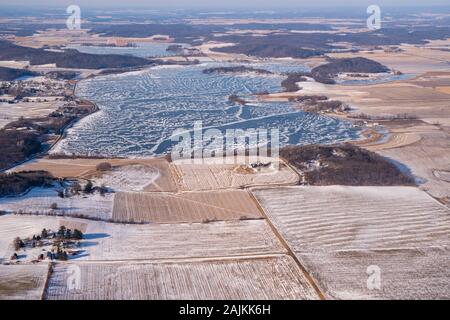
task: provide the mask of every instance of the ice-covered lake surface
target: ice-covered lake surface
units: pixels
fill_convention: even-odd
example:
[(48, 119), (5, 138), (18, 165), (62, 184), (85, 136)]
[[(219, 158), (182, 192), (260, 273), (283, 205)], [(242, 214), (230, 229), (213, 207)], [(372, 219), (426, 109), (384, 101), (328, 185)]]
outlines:
[[(149, 43), (146, 42), (142, 43), (134, 43), (134, 46), (126, 47), (104, 46), (97, 46), (75, 45), (70, 45), (65, 48), (71, 49), (75, 49), (79, 51), (84, 53), (97, 54), (112, 54), (131, 55), (141, 57), (159, 57), (172, 56), (178, 54), (175, 52), (166, 50), (170, 44), (164, 43)], [(188, 45), (182, 45), (186, 47)]]
[[(192, 66), (160, 66), (141, 71), (98, 77), (81, 81), (77, 87), (77, 95), (97, 103), (100, 111), (82, 120), (69, 130), (68, 135), (52, 152), (58, 152), (95, 155), (140, 157), (165, 153), (170, 149), (170, 138), (176, 129), (193, 130), (194, 121), (201, 120), (204, 128), (216, 128), (225, 132), (225, 129), (279, 129), (281, 144), (331, 143), (359, 138), (359, 131), (348, 122), (321, 115), (296, 111), (290, 103), (264, 103), (256, 101), (253, 94), (264, 91), (277, 92), (281, 90), (280, 83), (286, 77), (279, 74), (267, 75), (203, 74), (203, 69), (224, 65), (215, 63), (205, 63)], [(290, 63), (261, 63), (251, 66), (257, 68), (264, 68), (278, 73), (305, 70), (303, 66)], [(230, 103), (227, 98), (232, 94), (236, 94), (245, 99), (254, 101), (245, 106)]]

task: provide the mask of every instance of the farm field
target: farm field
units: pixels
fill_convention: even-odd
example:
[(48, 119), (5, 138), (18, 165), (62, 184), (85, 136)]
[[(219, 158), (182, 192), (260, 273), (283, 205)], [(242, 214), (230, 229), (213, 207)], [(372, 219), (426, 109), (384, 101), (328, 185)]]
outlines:
[[(42, 247), (30, 248), (17, 252), (14, 250), (13, 241), (17, 236), (23, 239), (31, 237), (34, 235), (39, 235), (44, 228), (55, 231), (59, 229), (60, 226), (64, 226), (72, 230), (77, 229), (85, 233), (87, 225), (86, 220), (69, 218), (41, 216), (19, 215), (5, 215), (0, 217), (0, 263), (6, 263), (10, 261), (10, 257), (16, 252), (18, 256), (17, 261), (20, 263), (28, 263), (36, 259), (42, 252)], [(86, 241), (86, 245), (93, 242)]]
[(205, 257), (230, 256), (258, 254), (268, 254), (285, 252), (286, 250), (275, 236), (265, 220), (248, 220), (248, 221), (181, 224), (160, 224), (126, 225), (97, 222), (88, 223), (87, 236), (91, 240), (87, 250), (89, 255), (79, 259), (86, 260), (120, 260), (185, 258), (192, 257), (196, 258)]
[(77, 264), (81, 272), (81, 290), (68, 290), (66, 284), (68, 274), (66, 269), (68, 265), (57, 265), (50, 279), (46, 299), (158, 299), (222, 299), (226, 300), (245, 299), (317, 299), (318, 296), (291, 257), (284, 255), (263, 258), (229, 259), (202, 261), (188, 261), (168, 263), (83, 263)]
[[(290, 4), (266, 7), (227, 3), (225, 8), (195, 5), (183, 9), (124, 6), (113, 0), (99, 9), (94, 2), (65, 8), (43, 4), (24, 7), (8, 4), (0, 15), (0, 132), (4, 147), (0, 205), (0, 300), (200, 300), (217, 299), (231, 306), (235, 300), (450, 300), (450, 10), (436, 3), (419, 6), (411, 2), (382, 10), (382, 29), (379, 25), (379, 5), (367, 7), (311, 4), (305, 9)], [(31, 309), (35, 316), (56, 316), (51, 308)], [(199, 318), (204, 313), (187, 301), (184, 306)], [(25, 312), (10, 305), (15, 316)], [(251, 307), (251, 303), (235, 303), (238, 307)], [(210, 316), (223, 310), (212, 308)]]
[[(48, 171), (56, 177), (69, 178), (73, 177), (86, 178), (99, 178), (99, 174), (96, 170), (96, 166), (100, 163), (107, 162), (111, 164), (113, 168), (123, 166), (132, 166), (131, 169), (137, 165), (147, 166), (148, 172), (153, 173), (148, 177), (149, 181), (142, 187), (147, 191), (161, 191), (174, 192), (179, 189), (172, 175), (169, 163), (164, 158), (122, 159), (85, 159), (81, 158), (69, 159), (56, 159), (44, 158), (33, 160), (15, 168), (15, 171), (44, 170)], [(113, 178), (113, 182), (120, 182), (120, 176), (109, 175)], [(154, 176), (154, 172), (158, 173), (156, 180), (153, 180)], [(143, 184), (144, 182), (139, 182)]]
[[(319, 285), (330, 298), (403, 298), (403, 291), (396, 289), (404, 286), (400, 283), (406, 281), (411, 289), (407, 294), (415, 298), (442, 297), (450, 297), (450, 285), (445, 280), (448, 276), (434, 272), (448, 265), (448, 248), (450, 244), (450, 210), (419, 189), (410, 187), (354, 187), (331, 186), (327, 187), (287, 187), (276, 189), (255, 189), (254, 193), (272, 222), (310, 274), (318, 281)], [(382, 284), (382, 291), (368, 292), (365, 282), (361, 283), (362, 276), (367, 280), (366, 268), (374, 264), (386, 271), (389, 280)], [(427, 283), (426, 292), (416, 289)], [(414, 262), (422, 267), (413, 268)], [(404, 268), (410, 266), (409, 271), (405, 273)], [(367, 265), (361, 267), (367, 260)]]
[[(329, 298), (334, 299), (439, 299), (450, 299), (450, 286), (448, 280), (450, 276), (450, 253), (448, 247), (431, 247), (423, 249), (402, 249), (342, 251), (320, 251), (301, 254), (302, 262), (308, 270), (312, 270), (311, 275), (318, 281)], [(366, 269), (370, 266), (376, 266), (380, 268), (381, 283), (380, 290), (369, 290), (367, 286), (368, 274)]]
[(54, 217), (38, 216), (30, 216), (26, 215), (22, 216), (14, 215), (4, 215), (0, 217), (0, 261), (8, 259), (13, 252), (13, 248), (12, 244), (15, 237), (19, 237), (23, 238), (31, 236), (35, 234), (39, 234), (43, 228), (49, 228), (56, 230), (59, 226), (60, 219)]
[[(270, 184), (296, 184), (300, 178), (295, 172), (282, 162), (275, 161), (275, 167), (263, 168), (259, 170), (254, 169), (247, 165), (243, 164), (190, 164), (173, 162), (180, 177), (180, 183), (183, 189), (192, 191), (203, 190), (209, 190), (246, 187), (253, 186), (264, 186)], [(275, 160), (269, 158), (267, 163)]]
[(0, 300), (41, 300), (47, 276), (48, 268), (48, 264), (43, 264), (39, 265), (0, 265)]
[(425, 190), (433, 196), (440, 199), (444, 202), (450, 205), (450, 183), (443, 175), (435, 174), (435, 172), (443, 172), (450, 171), (450, 133), (439, 130), (421, 133), (421, 141), (401, 147), (377, 151), (382, 155), (396, 160), (406, 165), (417, 178), (421, 189)]
[(256, 204), (250, 196), (248, 192), (244, 190), (226, 190), (224, 191), (196, 192), (174, 193), (129, 193), (119, 192), (114, 196), (113, 220), (118, 221), (147, 221), (159, 223), (200, 222), (210, 220), (222, 220), (257, 219), (263, 217)]
[(433, 50), (432, 48), (427, 48), (427, 47), (438, 41), (432, 41), (425, 45), (419, 47), (406, 44), (398, 47), (404, 51), (398, 52), (391, 52), (387, 53), (382, 50), (370, 52), (346, 53), (333, 53), (329, 55), (336, 58), (343, 58), (359, 56), (374, 60), (404, 73), (408, 73), (419, 74), (432, 71), (439, 72), (446, 71), (446, 72), (450, 71), (449, 65), (446, 62), (448, 58), (448, 53), (444, 51)]
[[(249, 220), (245, 221), (183, 224), (131, 224), (125, 225), (80, 219), (34, 216), (5, 215), (0, 217), (0, 259), (7, 261), (14, 252), (12, 245), (14, 238), (18, 236), (24, 238), (40, 233), (43, 228), (57, 230), (61, 224), (72, 229), (77, 228), (84, 232), (84, 238), (80, 245), (84, 253), (73, 258), (77, 261), (82, 260), (126, 260), (165, 259), (195, 257), (237, 256), (242, 255), (283, 253), (287, 251), (275, 236), (265, 220)], [(37, 258), (37, 252), (29, 250), (27, 260)]]
[[(52, 188), (34, 188), (26, 194), (21, 196), (8, 198), (0, 198), (0, 210), (11, 212), (22, 212), (26, 213), (39, 214), (43, 215), (53, 213), (57, 215), (74, 216), (81, 216), (104, 219), (105, 220), (111, 218), (114, 194), (106, 194), (102, 196), (98, 193), (90, 195), (75, 195), (70, 197), (60, 198), (56, 190)], [(50, 209), (53, 203), (57, 203), (57, 209)]]
[[(438, 121), (447, 125), (449, 124), (448, 110), (448, 102), (450, 95), (437, 90), (431, 87), (425, 87), (418, 84), (416, 79), (369, 85), (329, 85), (313, 82), (302, 82), (302, 90), (296, 95), (316, 95), (325, 94), (331, 99), (340, 100), (356, 108), (355, 114), (362, 113), (374, 116), (380, 116), (402, 114), (414, 115), (418, 118), (430, 123)], [(283, 97), (283, 94), (273, 95), (278, 96)]]
[[(445, 172), (450, 171), (450, 133), (447, 127), (440, 125), (433, 125), (422, 122), (412, 120), (409, 124), (396, 122), (386, 124), (390, 133), (387, 140), (374, 143), (362, 144), (363, 147), (370, 150), (401, 163), (404, 168), (413, 174), (419, 187), (444, 203), (450, 204), (450, 179), (445, 179)], [(414, 157), (410, 156), (414, 153)]]
[(100, 177), (94, 179), (96, 185), (104, 185), (115, 191), (143, 191), (145, 187), (152, 184), (157, 181), (160, 176), (159, 170), (153, 167), (141, 164), (135, 164), (131, 165), (125, 165), (113, 168), (109, 171), (100, 174)]
[(20, 117), (42, 117), (46, 116), (57, 109), (57, 108), (63, 104), (62, 102), (22, 102), (11, 104), (0, 102), (0, 129), (9, 123), (20, 119)]

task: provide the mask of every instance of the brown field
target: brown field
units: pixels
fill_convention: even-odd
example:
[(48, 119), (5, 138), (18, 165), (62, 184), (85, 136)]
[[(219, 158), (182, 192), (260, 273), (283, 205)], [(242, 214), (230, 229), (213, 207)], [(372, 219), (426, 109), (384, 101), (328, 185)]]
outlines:
[(160, 223), (200, 222), (210, 220), (236, 220), (248, 218), (256, 219), (261, 217), (261, 213), (255, 203), (249, 195), (247, 191), (239, 190), (229, 190), (225, 191), (170, 193), (127, 193), (121, 192), (116, 194), (114, 200), (113, 215), (113, 219), (117, 221), (147, 221)]
[(406, 146), (419, 142), (422, 138), (420, 134), (416, 132), (395, 132), (391, 132), (386, 142), (380, 142), (376, 141), (374, 142), (370, 142), (367, 145), (363, 144), (358, 145), (363, 146), (371, 151), (377, 151), (395, 148)]
[[(301, 82), (302, 90), (290, 95), (319, 95), (323, 94), (333, 99), (342, 101), (357, 109), (354, 113), (362, 113), (370, 115), (379, 116), (403, 114), (413, 115), (420, 119), (432, 123), (435, 119), (440, 118), (443, 124), (450, 124), (449, 107), (450, 94), (438, 90), (434, 87), (424, 86), (422, 82), (428, 76), (423, 76), (415, 79), (404, 81), (400, 81), (370, 85), (329, 85), (313, 82)], [(284, 93), (271, 95), (272, 100), (276, 98), (285, 99), (289, 94)], [(450, 73), (440, 77), (436, 86), (450, 78)]]
[(47, 264), (41, 264), (39, 265), (0, 265), (0, 300), (41, 300), (45, 284), (47, 278), (48, 266)]
[(174, 163), (178, 173), (180, 184), (184, 190), (194, 191), (223, 189), (234, 188), (239, 188), (253, 186), (261, 186), (281, 184), (282, 185), (297, 184), (299, 180), (298, 176), (292, 169), (282, 162), (274, 161), (276, 167), (256, 171), (244, 164), (190, 164)]
[(43, 158), (30, 161), (23, 165), (19, 166), (14, 169), (15, 171), (38, 170), (45, 170), (57, 177), (64, 177), (92, 178), (99, 177), (99, 174), (96, 170), (96, 165), (103, 162), (108, 162), (115, 167), (134, 165), (143, 165), (153, 169), (159, 172), (159, 177), (152, 183), (150, 180), (148, 185), (144, 187), (144, 191), (162, 191), (173, 192), (178, 190), (178, 187), (172, 175), (170, 165), (165, 159), (161, 158), (135, 159), (85, 159), (81, 158), (71, 159), (57, 159)]
[(435, 88), (437, 89), (436, 90), (439, 92), (446, 93), (446, 94), (450, 94), (450, 87), (448, 86), (439, 86)]
[(116, 263), (85, 263), (77, 264), (81, 271), (81, 290), (68, 290), (66, 285), (68, 276), (67, 269), (68, 265), (57, 265), (50, 279), (46, 299), (72, 299), (76, 300), (95, 299), (135, 299), (139, 300), (196, 299), (219, 299), (223, 300), (248, 299), (319, 299), (315, 291), (291, 257), (283, 255), (262, 258), (230, 259), (203, 261), (191, 261), (167, 263)]
[[(255, 189), (254, 193), (272, 222), (306, 269), (316, 281), (328, 298), (360, 299), (445, 298), (450, 298), (450, 288), (447, 268), (449, 260), (450, 230), (450, 210), (417, 188), (407, 187), (353, 187), (332, 186), (328, 187), (289, 187), (274, 189)], [(368, 290), (366, 284), (368, 277), (366, 270), (371, 264), (381, 268), (381, 290)]]
[(344, 53), (334, 53), (329, 55), (331, 56), (340, 58), (347, 57), (352, 57), (359, 56), (374, 60), (396, 70), (398, 70), (404, 73), (409, 73), (418, 74), (431, 71), (450, 71), (450, 66), (447, 62), (449, 58), (449, 53), (444, 51), (434, 50), (430, 48), (426, 48), (425, 46), (417, 47), (409, 45), (401, 45), (400, 48), (404, 50), (403, 52), (397, 52), (387, 53), (381, 50), (370, 52)]

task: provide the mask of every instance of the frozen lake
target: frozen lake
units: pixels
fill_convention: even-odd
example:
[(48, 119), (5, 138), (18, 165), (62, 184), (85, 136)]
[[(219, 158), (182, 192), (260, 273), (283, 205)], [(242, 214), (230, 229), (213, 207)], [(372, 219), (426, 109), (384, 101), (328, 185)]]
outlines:
[[(170, 145), (167, 141), (176, 129), (193, 130), (194, 121), (202, 120), (204, 127), (211, 127), (223, 130), (233, 128), (279, 129), (281, 144), (289, 144), (329, 143), (359, 138), (359, 132), (351, 123), (316, 114), (300, 112), (293, 109), (290, 103), (267, 103), (253, 102), (246, 106), (229, 103), (228, 98), (232, 93), (248, 100), (255, 100), (253, 94), (264, 91), (275, 92), (280, 91), (280, 83), (286, 76), (278, 75), (203, 74), (202, 70), (219, 65), (211, 63), (192, 66), (159, 66), (142, 71), (99, 77), (81, 81), (77, 87), (77, 95), (97, 103), (101, 111), (82, 120), (69, 130), (67, 137), (52, 152), (60, 152), (82, 154), (116, 156), (146, 156), (165, 153)], [(306, 68), (288, 63), (266, 64), (261, 63), (251, 67), (262, 68), (276, 72), (299, 71)]]

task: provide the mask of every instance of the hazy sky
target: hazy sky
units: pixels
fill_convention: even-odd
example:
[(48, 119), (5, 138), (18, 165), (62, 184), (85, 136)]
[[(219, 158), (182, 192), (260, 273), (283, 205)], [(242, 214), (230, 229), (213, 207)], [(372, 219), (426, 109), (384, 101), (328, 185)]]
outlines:
[(449, 5), (449, 0), (339, 0), (316, 0), (312, 1), (308, 0), (235, 0), (146, 0), (148, 1), (140, 0), (66, 0), (0, 0), (0, 5), (6, 5), (10, 6), (19, 5), (44, 6), (50, 5), (53, 6), (66, 6), (72, 4), (89, 7), (108, 7), (119, 6), (123, 7), (138, 6), (143, 6), (159, 8), (190, 8), (188, 7), (221, 8), (245, 7), (252, 8), (284, 8), (321, 7), (325, 7), (366, 6), (373, 4), (381, 6), (406, 6), (404, 7), (414, 6)]

